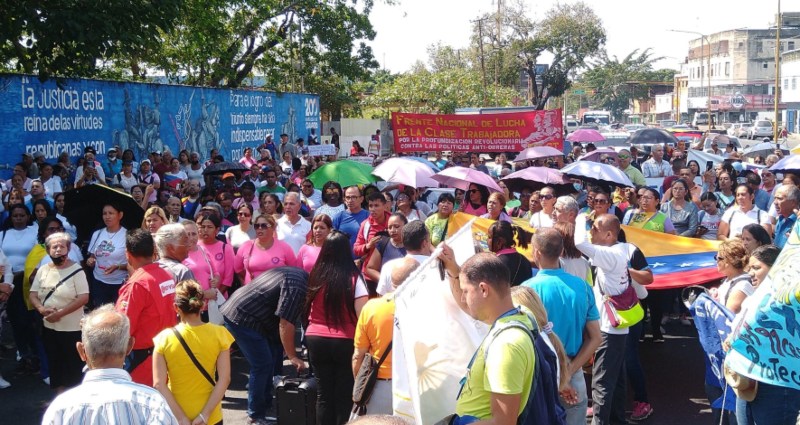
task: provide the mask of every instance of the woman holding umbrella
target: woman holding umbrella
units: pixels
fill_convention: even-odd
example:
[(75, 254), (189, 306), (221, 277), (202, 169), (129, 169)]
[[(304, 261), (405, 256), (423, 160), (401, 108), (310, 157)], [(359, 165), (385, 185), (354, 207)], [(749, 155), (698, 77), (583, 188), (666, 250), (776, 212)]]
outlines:
[(108, 303), (116, 303), (120, 287), (128, 276), (125, 239), (127, 230), (120, 224), (125, 213), (116, 204), (106, 203), (102, 210), (102, 219), (105, 227), (94, 232), (90, 240), (86, 265), (93, 269), (93, 281), (90, 289), (94, 306), (98, 306)]
[(437, 212), (428, 217), (425, 221), (426, 228), (429, 230), (432, 245), (435, 246), (446, 239), (449, 220), (454, 211), (455, 200), (454, 196), (446, 192), (440, 195), (437, 202)]
[(480, 216), (487, 213), (487, 204), (489, 196), (489, 191), (485, 186), (473, 183), (470, 183), (467, 191), (465, 195), (465, 199), (461, 206), (461, 211), (471, 215)]

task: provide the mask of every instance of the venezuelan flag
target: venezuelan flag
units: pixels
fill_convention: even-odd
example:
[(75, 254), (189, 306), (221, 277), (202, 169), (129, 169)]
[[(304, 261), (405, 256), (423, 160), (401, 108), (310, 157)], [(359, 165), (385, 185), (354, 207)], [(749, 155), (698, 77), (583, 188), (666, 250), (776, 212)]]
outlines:
[[(702, 284), (723, 278), (717, 270), (714, 257), (718, 250), (719, 242), (683, 237), (626, 226), (622, 226), (628, 241), (640, 248), (647, 258), (654, 275), (654, 281), (647, 289), (669, 289)], [(472, 225), (473, 241), (484, 250), (488, 250), (487, 240), (488, 228), (495, 221), (485, 218), (476, 218)], [(449, 238), (476, 216), (459, 212), (452, 214), (448, 231)], [(534, 229), (530, 227), (525, 220), (515, 218), (512, 223), (533, 234)], [(529, 244), (526, 250), (517, 246), (517, 251), (532, 260), (532, 248)]]

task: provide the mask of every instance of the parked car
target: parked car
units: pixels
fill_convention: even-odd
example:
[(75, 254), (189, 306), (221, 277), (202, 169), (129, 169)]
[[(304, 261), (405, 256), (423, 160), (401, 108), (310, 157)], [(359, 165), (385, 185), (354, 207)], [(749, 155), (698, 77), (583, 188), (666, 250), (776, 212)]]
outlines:
[(624, 126), (624, 130), (628, 132), (630, 134), (628, 135), (633, 135), (637, 130), (641, 129), (646, 128), (646, 126), (642, 124), (628, 124)]
[(769, 137), (771, 138), (773, 135), (773, 122), (766, 120), (757, 120), (753, 125), (748, 131), (747, 136), (750, 139)]
[(659, 119), (658, 124), (661, 128), (671, 128), (676, 125), (677, 125), (677, 121), (675, 120), (660, 120)]
[(578, 121), (574, 120), (567, 120), (565, 125), (567, 132), (567, 133), (571, 133), (579, 129), (579, 125)]

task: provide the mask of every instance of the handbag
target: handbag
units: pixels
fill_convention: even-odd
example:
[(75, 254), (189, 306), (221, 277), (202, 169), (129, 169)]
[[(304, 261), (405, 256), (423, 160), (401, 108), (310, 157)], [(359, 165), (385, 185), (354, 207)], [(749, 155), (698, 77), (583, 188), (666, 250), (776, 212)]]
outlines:
[(602, 283), (598, 283), (598, 287), (603, 297), (603, 307), (613, 327), (619, 329), (627, 328), (640, 322), (644, 317), (644, 312), (629, 275), (629, 283), (625, 290), (619, 295), (609, 296), (604, 292)]
[(217, 291), (217, 297), (208, 301), (207, 307), (209, 322), (218, 325), (222, 325), (224, 320), (223, 316), (220, 311), (220, 307), (226, 300), (221, 292)]
[(216, 382), (211, 376), (203, 367), (199, 362), (190, 349), (188, 345), (184, 339), (175, 327), (170, 328), (195, 366), (209, 383), (213, 386), (212, 387), (216, 385)]
[(353, 394), (352, 398), (354, 403), (353, 414), (358, 416), (366, 414), (366, 406), (371, 396), (375, 386), (379, 369), (392, 349), (392, 342), (390, 342), (376, 364), (374, 357), (369, 353), (364, 353), (364, 358), (359, 369), (354, 381)]

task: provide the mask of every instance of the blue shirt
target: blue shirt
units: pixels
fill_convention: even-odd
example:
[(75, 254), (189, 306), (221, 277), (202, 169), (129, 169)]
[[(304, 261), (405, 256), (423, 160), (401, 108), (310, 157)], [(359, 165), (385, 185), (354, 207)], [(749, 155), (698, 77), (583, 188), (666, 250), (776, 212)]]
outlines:
[(599, 320), (600, 316), (595, 303), (595, 297), (591, 287), (583, 280), (570, 274), (560, 269), (540, 269), (536, 276), (526, 281), (522, 285), (532, 288), (540, 297), (548, 315), (549, 321), (553, 323), (553, 330), (563, 343), (566, 354), (570, 357), (576, 356), (583, 342), (583, 333), (585, 325), (588, 321)]
[(767, 192), (761, 189), (757, 189), (754, 193), (754, 203), (757, 207), (763, 211), (769, 211), (771, 197)]
[(775, 228), (775, 234), (773, 244), (782, 249), (785, 245), (796, 222), (797, 218), (794, 213), (787, 217), (779, 216)]
[(367, 210), (363, 209), (357, 213), (353, 214), (346, 210), (339, 213), (332, 220), (334, 229), (335, 229), (347, 234), (350, 238), (350, 246), (352, 251), (357, 238), (361, 223), (368, 218), (369, 214)]

